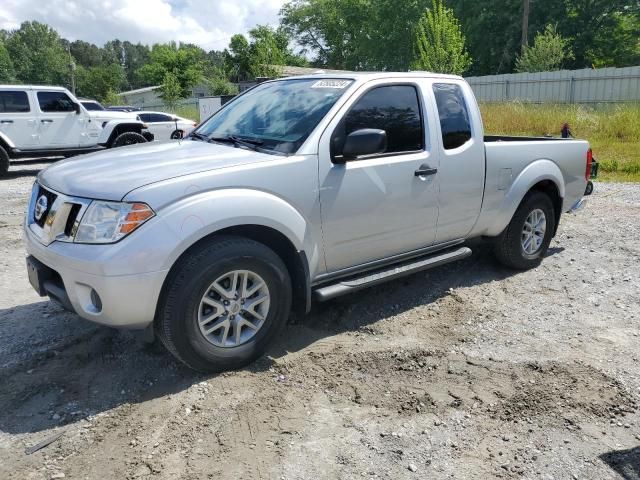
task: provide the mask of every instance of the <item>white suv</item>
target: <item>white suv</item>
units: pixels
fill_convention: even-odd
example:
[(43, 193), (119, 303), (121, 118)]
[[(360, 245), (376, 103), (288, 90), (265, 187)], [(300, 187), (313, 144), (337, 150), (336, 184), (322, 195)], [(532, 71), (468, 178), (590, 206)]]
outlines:
[(106, 148), (146, 142), (153, 138), (142, 121), (134, 113), (103, 111), (88, 111), (66, 88), (45, 86), (22, 86), (0, 85), (0, 176), (6, 174), (10, 159), (55, 156), (68, 156)]

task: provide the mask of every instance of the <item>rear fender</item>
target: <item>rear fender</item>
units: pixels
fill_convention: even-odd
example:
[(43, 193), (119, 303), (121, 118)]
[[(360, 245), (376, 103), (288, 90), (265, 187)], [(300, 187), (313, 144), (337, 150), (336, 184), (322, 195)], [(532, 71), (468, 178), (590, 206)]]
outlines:
[(497, 236), (506, 228), (526, 194), (531, 190), (533, 186), (542, 181), (548, 180), (553, 182), (557, 187), (560, 197), (564, 199), (565, 193), (565, 182), (561, 171), (557, 165), (550, 160), (542, 159), (534, 162), (525, 167), (511, 185), (500, 205), (495, 220), (487, 230), (485, 235), (490, 236)]

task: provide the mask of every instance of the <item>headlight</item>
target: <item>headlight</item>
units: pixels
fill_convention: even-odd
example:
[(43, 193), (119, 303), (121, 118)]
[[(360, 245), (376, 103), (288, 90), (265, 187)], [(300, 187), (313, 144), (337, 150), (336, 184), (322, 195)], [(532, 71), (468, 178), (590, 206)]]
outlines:
[(152, 209), (147, 205), (143, 203), (110, 202), (102, 201), (93, 201), (90, 205), (80, 221), (74, 240), (79, 243), (112, 243), (117, 241), (129, 234), (155, 215)]

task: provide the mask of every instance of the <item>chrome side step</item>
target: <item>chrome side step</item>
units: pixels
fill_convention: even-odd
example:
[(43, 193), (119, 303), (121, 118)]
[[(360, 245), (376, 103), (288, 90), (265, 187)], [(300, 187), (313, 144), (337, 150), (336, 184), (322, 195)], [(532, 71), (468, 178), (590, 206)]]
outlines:
[(471, 249), (467, 247), (462, 247), (455, 250), (449, 250), (445, 252), (441, 252), (425, 257), (398, 264), (394, 266), (384, 268), (362, 276), (340, 281), (334, 284), (320, 287), (314, 290), (315, 299), (319, 301), (324, 301), (394, 279), (420, 271), (436, 267), (447, 263), (465, 258), (471, 255)]

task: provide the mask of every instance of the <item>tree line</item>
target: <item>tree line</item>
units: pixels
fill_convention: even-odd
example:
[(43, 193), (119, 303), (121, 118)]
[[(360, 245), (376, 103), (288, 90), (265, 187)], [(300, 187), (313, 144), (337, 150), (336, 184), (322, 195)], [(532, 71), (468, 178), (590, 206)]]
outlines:
[(246, 35), (234, 35), (226, 49), (206, 51), (197, 45), (172, 42), (150, 46), (116, 39), (100, 46), (81, 40), (68, 41), (49, 26), (35, 21), (25, 22), (15, 31), (0, 31), (0, 82), (36, 83), (75, 86), (77, 94), (113, 103), (117, 102), (116, 92), (160, 84), (163, 98), (170, 104), (188, 95), (193, 84), (205, 83), (214, 94), (234, 94), (237, 81), (277, 75), (279, 66), (288, 65), (353, 70), (399, 70), (422, 69), (450, 73), (477, 75), (572, 68), (640, 65), (640, 0), (291, 0), (283, 6), (278, 27), (258, 25)]

